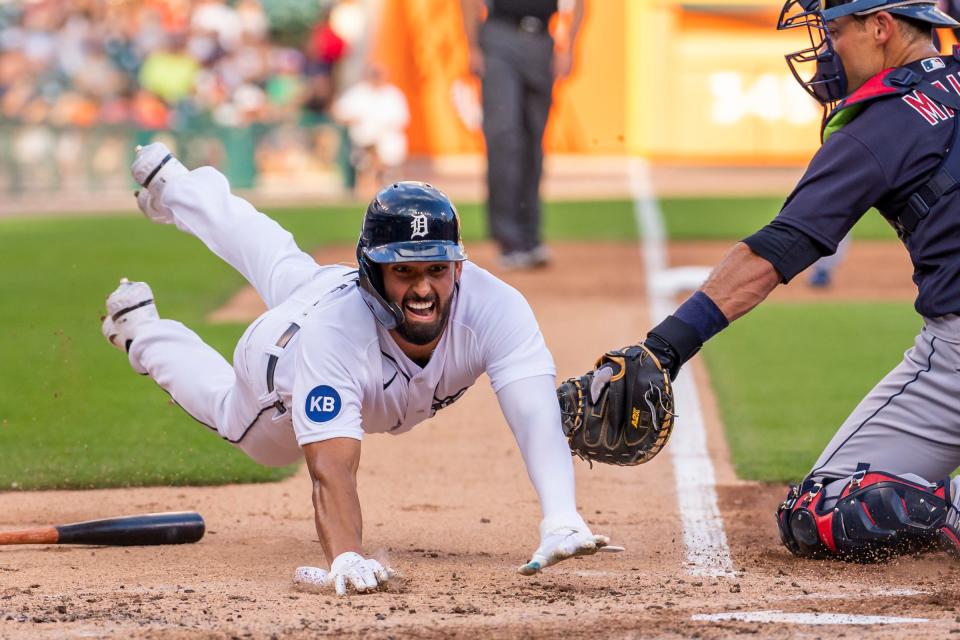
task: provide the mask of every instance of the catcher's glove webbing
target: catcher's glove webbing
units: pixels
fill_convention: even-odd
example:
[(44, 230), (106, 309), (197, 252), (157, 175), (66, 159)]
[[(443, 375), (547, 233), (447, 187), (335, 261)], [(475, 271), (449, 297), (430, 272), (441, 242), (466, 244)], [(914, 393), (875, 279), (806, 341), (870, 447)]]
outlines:
[(565, 380), (558, 389), (564, 431), (573, 453), (586, 460), (619, 465), (634, 465), (646, 462), (656, 455), (666, 443), (672, 431), (674, 416), (674, 400), (669, 376), (652, 353), (640, 344), (605, 353), (598, 360), (593, 370), (582, 376)]

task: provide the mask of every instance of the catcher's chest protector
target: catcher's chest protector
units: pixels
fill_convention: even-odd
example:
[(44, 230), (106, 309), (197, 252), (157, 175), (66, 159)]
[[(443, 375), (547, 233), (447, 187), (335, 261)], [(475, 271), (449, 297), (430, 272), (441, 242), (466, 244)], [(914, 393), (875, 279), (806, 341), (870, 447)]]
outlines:
[[(873, 101), (890, 98), (899, 98), (918, 90), (952, 117), (952, 110), (960, 110), (960, 98), (946, 89), (943, 81), (938, 80), (932, 83), (916, 72), (905, 67), (885, 70), (872, 78), (859, 89), (839, 103), (825, 120), (821, 135), (823, 142), (855, 118)], [(952, 128), (952, 134), (942, 161), (931, 177), (912, 194), (899, 212), (884, 213), (910, 251), (912, 257), (915, 250), (909, 238), (925, 218), (935, 209), (942, 197), (960, 187), (960, 122), (955, 119)], [(956, 45), (951, 58), (955, 61), (960, 61), (960, 45)], [(944, 68), (946, 63), (940, 60), (940, 68)]]
[(818, 558), (831, 557), (860, 562), (869, 562), (888, 558), (895, 555), (933, 548), (938, 544), (954, 554), (960, 547), (956, 526), (956, 512), (951, 503), (949, 478), (934, 485), (923, 485), (880, 471), (869, 471), (868, 465), (861, 465), (835, 500), (826, 500), (822, 483), (809, 478), (800, 486), (792, 485), (785, 500), (778, 509), (776, 516), (782, 543), (795, 555)]

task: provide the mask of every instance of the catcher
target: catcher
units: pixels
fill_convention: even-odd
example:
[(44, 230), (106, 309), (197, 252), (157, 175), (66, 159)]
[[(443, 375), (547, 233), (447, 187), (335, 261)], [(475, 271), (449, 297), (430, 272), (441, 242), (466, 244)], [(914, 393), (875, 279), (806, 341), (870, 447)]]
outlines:
[[(645, 400), (666, 396), (667, 384), (656, 377), (661, 365), (673, 380), (679, 369), (707, 340), (763, 301), (781, 283), (786, 283), (823, 256), (834, 254), (840, 241), (872, 206), (893, 226), (913, 261), (918, 294), (915, 305), (925, 324), (901, 362), (868, 393), (837, 432), (804, 480), (790, 488), (776, 515), (781, 541), (796, 556), (870, 561), (903, 552), (939, 547), (960, 556), (957, 495), (960, 481), (949, 478), (960, 462), (960, 401), (957, 394), (960, 347), (960, 116), (960, 47), (950, 56), (941, 56), (931, 42), (933, 27), (960, 27), (931, 0), (787, 0), (777, 28), (806, 28), (812, 46), (786, 56), (797, 81), (825, 108), (821, 147), (774, 221), (733, 247), (699, 290), (649, 333), (643, 345), (650, 362), (641, 355), (636, 378), (618, 362), (611, 368), (602, 359), (598, 370), (560, 388), (561, 403), (570, 409), (566, 426), (573, 446), (602, 461), (603, 447), (613, 443), (617, 460), (641, 460), (648, 456), (641, 445), (631, 458), (625, 435), (632, 434), (624, 408), (640, 409), (638, 423), (650, 435), (670, 423), (645, 422), (635, 395), (643, 391)], [(623, 433), (615, 444), (597, 414)], [(590, 388), (589, 399), (579, 403), (580, 390)], [(658, 379), (646, 392), (647, 377)], [(625, 401), (609, 404), (622, 394)]]

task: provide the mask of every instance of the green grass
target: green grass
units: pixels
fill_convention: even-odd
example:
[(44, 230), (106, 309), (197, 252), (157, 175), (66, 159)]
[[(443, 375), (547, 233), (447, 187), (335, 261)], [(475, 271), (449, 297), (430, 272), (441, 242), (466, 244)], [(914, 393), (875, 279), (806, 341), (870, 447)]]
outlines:
[[(783, 198), (759, 197), (744, 198), (674, 198), (664, 199), (661, 204), (669, 238), (677, 240), (739, 240), (752, 234), (771, 221), (783, 205)], [(854, 238), (876, 240), (896, 240), (895, 233), (878, 212), (872, 210), (861, 218), (854, 228)]]
[[(55, 219), (0, 221), (0, 382), (0, 488), (61, 488), (272, 481), (290, 475), (295, 468), (272, 469), (258, 465), (187, 416), (148, 378), (133, 374), (125, 358), (105, 343), (98, 327), (104, 299), (121, 275), (150, 282), (159, 295), (161, 314), (183, 321), (230, 360), (234, 344), (245, 327), (241, 325), (212, 325), (204, 322), (205, 315), (225, 302), (244, 283), (241, 277), (205, 249), (199, 241), (170, 227), (151, 225), (137, 215), (102, 218), (70, 217)], [(632, 207), (626, 202), (555, 203), (547, 207), (545, 233), (551, 239), (619, 240), (635, 238)], [(356, 242), (363, 212), (361, 206), (274, 210), (270, 214), (293, 233), (303, 247)], [(465, 239), (469, 242), (485, 236), (484, 217), (479, 206), (465, 206), (462, 212)]]
[(223, 302), (240, 283), (240, 277), (207, 253), (200, 243), (168, 227), (157, 227), (132, 217), (3, 222), (0, 226), (0, 254), (3, 264), (0, 282), (0, 358), (4, 363), (0, 401), (0, 488), (118, 486), (160, 484), (197, 484), (275, 480), (290, 474), (293, 469), (270, 469), (257, 465), (186, 416), (150, 379), (133, 374), (124, 357), (106, 344), (98, 330), (105, 297), (121, 274), (150, 281), (162, 293), (162, 312), (185, 321), (224, 354), (232, 354), (232, 344), (243, 330), (240, 326), (207, 326), (202, 315)]
[(807, 473), (839, 426), (867, 392), (900, 361), (903, 351), (910, 347), (922, 323), (909, 303), (861, 303), (827, 304), (766, 303), (710, 341), (703, 349), (722, 415), (737, 475), (744, 479), (775, 482), (797, 481)]

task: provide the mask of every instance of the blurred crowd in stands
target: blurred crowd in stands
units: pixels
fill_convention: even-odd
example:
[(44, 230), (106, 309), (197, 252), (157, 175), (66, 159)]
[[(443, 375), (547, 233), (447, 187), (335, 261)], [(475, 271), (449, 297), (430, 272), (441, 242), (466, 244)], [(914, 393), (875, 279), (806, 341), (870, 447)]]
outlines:
[(252, 186), (265, 173), (295, 170), (319, 172), (353, 172), (347, 163), (346, 132), (330, 125), (338, 66), (364, 45), (368, 24), (365, 0), (0, 0), (0, 159), (3, 187), (18, 192), (35, 187), (61, 189), (71, 173), (88, 186), (94, 173), (109, 178), (122, 174), (134, 142), (143, 143), (159, 134), (195, 163), (223, 161), (241, 185)]
[(332, 26), (338, 18), (349, 32), (362, 17), (348, 14), (363, 10), (352, 1), (303, 3), (317, 8), (315, 22), (300, 32), (279, 32), (260, 0), (38, 0), (0, 4), (0, 109), (4, 120), (78, 127), (100, 124), (126, 124), (148, 129), (176, 128), (182, 120), (206, 115), (216, 124), (228, 126), (288, 120), (297, 116), (301, 108), (323, 113), (333, 95), (332, 70), (347, 48), (345, 38)]

